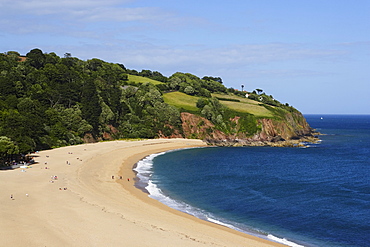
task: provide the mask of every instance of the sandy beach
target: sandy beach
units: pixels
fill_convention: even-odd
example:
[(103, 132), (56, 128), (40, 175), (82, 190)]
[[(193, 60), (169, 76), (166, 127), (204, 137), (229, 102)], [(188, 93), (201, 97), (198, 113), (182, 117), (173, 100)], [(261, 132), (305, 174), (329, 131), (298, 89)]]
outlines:
[(170, 208), (151, 198), (146, 194), (134, 186), (135, 175), (132, 169), (136, 162), (150, 154), (172, 149), (205, 146), (201, 140), (175, 139), (156, 139), (140, 141), (114, 141), (66, 147), (38, 152), (35, 158), (36, 163), (29, 169), (0, 170), (0, 246), (121, 246), (257, 246), (283, 246), (283, 245), (232, 230), (225, 227), (201, 220), (189, 215)]

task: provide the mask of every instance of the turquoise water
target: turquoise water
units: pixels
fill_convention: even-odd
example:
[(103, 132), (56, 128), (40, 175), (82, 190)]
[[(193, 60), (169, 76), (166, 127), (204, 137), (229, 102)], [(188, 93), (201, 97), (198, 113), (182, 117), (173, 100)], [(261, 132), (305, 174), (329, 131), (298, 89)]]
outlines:
[(152, 197), (170, 206), (198, 217), (242, 231), (295, 246), (370, 246), (370, 116), (319, 115), (307, 115), (306, 118), (310, 125), (325, 135), (320, 136), (321, 142), (317, 144), (311, 144), (306, 148), (237, 147), (239, 148), (214, 147), (178, 150), (150, 156), (138, 164), (138, 169), (141, 185), (146, 187)]

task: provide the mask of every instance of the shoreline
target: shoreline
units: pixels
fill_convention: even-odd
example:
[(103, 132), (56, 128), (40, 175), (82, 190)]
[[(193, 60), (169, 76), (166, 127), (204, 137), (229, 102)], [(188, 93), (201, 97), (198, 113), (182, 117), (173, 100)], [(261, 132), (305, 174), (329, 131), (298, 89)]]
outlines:
[(312, 136), (308, 136), (297, 138), (299, 139), (281, 140), (272, 141), (264, 140), (254, 140), (244, 139), (222, 140), (218, 140), (212, 139), (206, 140), (209, 145), (217, 146), (236, 147), (261, 147), (265, 146), (270, 147), (303, 147), (307, 146), (307, 143), (311, 143), (314, 144), (319, 142), (321, 140), (316, 136), (322, 135), (322, 134), (318, 132), (314, 132)]
[[(281, 244), (236, 231), (226, 227), (202, 220), (190, 215), (171, 208), (151, 198), (145, 193), (133, 185), (135, 176), (133, 167), (139, 160), (151, 154), (176, 149), (189, 147), (206, 146), (202, 141), (186, 139), (156, 139), (141, 141), (117, 141), (78, 145), (49, 150), (41, 151), (35, 159), (38, 163), (22, 173), (20, 169), (0, 171), (0, 197), (3, 202), (0, 206), (1, 217), (0, 228), (0, 246), (46, 246), (50, 245), (57, 246), (164, 246), (170, 244), (174, 246), (286, 246)], [(58, 175), (58, 179), (54, 181), (49, 177)]]
[[(185, 203), (186, 206), (180, 202), (180, 204), (176, 201), (159, 191), (155, 190), (155, 196), (146, 188), (149, 184), (149, 180), (151, 175), (148, 175), (146, 168), (140, 172), (135, 169), (142, 166), (137, 164), (142, 161), (145, 168), (149, 162), (153, 165), (147, 158), (152, 158), (158, 155), (164, 155), (169, 152), (177, 150), (184, 150), (180, 148), (178, 149), (170, 150), (158, 153), (154, 153), (144, 157), (137, 162), (133, 167), (134, 173), (136, 174), (135, 183), (135, 187), (140, 190), (144, 193), (149, 197), (165, 205), (170, 208), (174, 209), (178, 211), (207, 222), (214, 223), (214, 224), (224, 226), (230, 229), (260, 238), (265, 239), (269, 241), (268, 234), (265, 235), (257, 231), (253, 231), (252, 229), (248, 230), (243, 230), (233, 225), (223, 222), (222, 222), (217, 219), (210, 219), (205, 215), (201, 213), (199, 214), (198, 210), (200, 211), (202, 210), (198, 208), (194, 208), (198, 214), (199, 215), (189, 212), (188, 213), (189, 207), (193, 209), (193, 207)], [(276, 238), (276, 242), (281, 243), (282, 239)], [(168, 200), (172, 202), (172, 206), (168, 204)], [(144, 177), (144, 181), (142, 181), (142, 177)], [(141, 177), (137, 176), (141, 174)]]

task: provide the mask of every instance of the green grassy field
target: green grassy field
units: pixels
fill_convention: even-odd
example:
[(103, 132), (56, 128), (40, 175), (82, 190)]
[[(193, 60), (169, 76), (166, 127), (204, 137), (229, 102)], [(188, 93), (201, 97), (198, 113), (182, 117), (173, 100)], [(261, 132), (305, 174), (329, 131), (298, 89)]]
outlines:
[[(266, 107), (261, 106), (259, 102), (248, 99), (235, 96), (226, 95), (218, 94), (212, 94), (213, 97), (226, 98), (240, 100), (240, 102), (228, 101), (224, 100), (220, 100), (220, 103), (233, 110), (238, 112), (249, 113), (254, 115), (257, 117), (273, 117), (273, 113), (265, 108)], [(164, 101), (168, 104), (172, 105), (178, 108), (182, 108), (193, 112), (200, 110), (196, 106), (197, 100), (198, 102), (199, 97), (192, 96), (179, 92), (170, 92), (172, 93), (167, 93), (163, 95)]]
[(154, 85), (159, 84), (163, 84), (162, 82), (158, 81), (148, 78), (145, 77), (132, 75), (128, 74), (128, 80), (129, 82), (142, 83), (140, 84), (147, 82), (154, 84)]
[(234, 95), (220, 94), (216, 93), (212, 93), (212, 95), (213, 97), (222, 98), (237, 100), (244, 103), (252, 104), (256, 104), (256, 105), (260, 104), (259, 102), (252, 100), (249, 99), (244, 97), (239, 97)]
[(220, 103), (221, 103), (229, 108), (238, 112), (243, 112), (252, 114), (258, 117), (273, 117), (273, 113), (265, 108), (265, 107), (261, 106), (259, 102), (245, 98), (243, 98), (235, 96), (219, 94), (212, 94), (213, 97), (222, 98), (226, 98), (231, 99), (240, 100), (240, 102), (229, 101), (223, 100), (221, 98)]
[(186, 110), (192, 111), (192, 112), (200, 110), (196, 107), (196, 104), (199, 98), (197, 97), (191, 96), (184, 93), (178, 92), (170, 92), (172, 93), (167, 93), (163, 94), (163, 97), (166, 104), (172, 105), (178, 108), (182, 108)]

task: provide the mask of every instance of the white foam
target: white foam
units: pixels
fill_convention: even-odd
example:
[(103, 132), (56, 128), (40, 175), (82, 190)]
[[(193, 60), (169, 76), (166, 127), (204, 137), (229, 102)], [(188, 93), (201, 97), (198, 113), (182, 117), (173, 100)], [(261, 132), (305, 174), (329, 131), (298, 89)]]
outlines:
[(215, 219), (208, 217), (207, 216), (207, 220), (213, 223), (227, 227), (233, 229), (240, 231), (241, 231), (241, 230), (230, 224), (225, 223)]
[(302, 245), (300, 245), (290, 241), (284, 238), (279, 238), (273, 235), (269, 234), (268, 234), (267, 238), (276, 242), (284, 244), (288, 246), (295, 247), (305, 247)]
[(137, 172), (137, 176), (140, 180), (142, 182), (148, 185), (149, 179), (152, 173), (153, 163), (153, 159), (158, 156), (163, 154), (166, 152), (163, 152), (161, 153), (152, 154), (139, 161), (136, 165), (136, 166), (133, 170)]
[(183, 202), (175, 200), (165, 195), (161, 190), (151, 179), (152, 174), (153, 170), (153, 159), (158, 156), (175, 150), (170, 150), (172, 151), (163, 152), (155, 154), (150, 155), (145, 158), (137, 163), (136, 167), (133, 169), (137, 172), (137, 176), (142, 184), (146, 184), (145, 188), (148, 192), (150, 197), (161, 202), (166, 205), (177, 210), (196, 216), (196, 217), (205, 219), (205, 217), (199, 217), (201, 214), (194, 208)]

